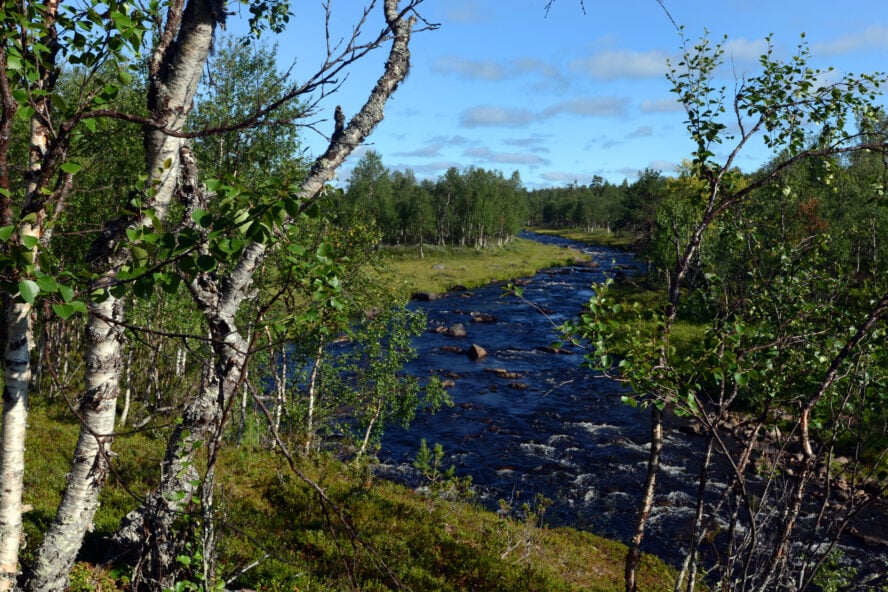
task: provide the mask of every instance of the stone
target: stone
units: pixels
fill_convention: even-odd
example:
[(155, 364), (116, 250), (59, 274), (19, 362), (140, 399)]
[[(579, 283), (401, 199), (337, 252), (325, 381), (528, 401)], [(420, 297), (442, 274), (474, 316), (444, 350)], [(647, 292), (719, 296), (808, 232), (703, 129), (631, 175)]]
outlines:
[(471, 314), (473, 322), (480, 323), (494, 323), (498, 320), (493, 314), (476, 312)]
[(456, 323), (447, 329), (445, 333), (449, 336), (461, 338), (462, 337), (466, 337), (467, 333), (464, 326), (460, 323)]
[(467, 352), (468, 357), (473, 360), (478, 360), (483, 358), (488, 355), (487, 351), (482, 347), (476, 344), (472, 344)]
[(410, 298), (416, 301), (426, 302), (438, 300), (440, 297), (440, 295), (436, 293), (427, 291), (420, 291), (412, 293)]

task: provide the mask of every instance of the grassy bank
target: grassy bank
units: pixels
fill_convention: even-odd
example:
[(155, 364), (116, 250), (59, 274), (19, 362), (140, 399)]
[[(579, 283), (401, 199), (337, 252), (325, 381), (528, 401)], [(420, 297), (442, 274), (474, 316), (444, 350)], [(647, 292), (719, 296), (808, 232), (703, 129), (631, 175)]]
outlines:
[[(396, 581), (413, 591), (621, 591), (625, 546), (587, 533), (563, 528), (545, 528), (532, 507), (524, 517), (509, 519), (466, 502), (426, 495), (374, 477), (366, 466), (354, 467), (326, 457), (300, 461), (300, 470), (325, 489), (336, 510), (321, 505), (319, 495), (293, 474), (281, 457), (264, 449), (229, 445), (220, 455), (216, 498), (220, 512), (218, 523), (224, 535), (219, 572), (226, 578), (257, 559), (265, 557), (228, 588), (246, 587), (265, 592), (300, 590), (396, 590)], [(103, 495), (93, 531), (72, 577), (72, 592), (125, 590), (127, 566), (98, 567), (103, 537), (114, 530), (121, 516), (136, 504), (122, 484), (135, 494), (144, 494), (156, 479), (163, 448), (163, 433), (144, 432), (116, 437), (114, 447), (121, 454)], [(25, 502), (34, 506), (26, 517), (27, 549), (34, 549), (55, 508), (70, 460), (57, 452), (77, 437), (78, 425), (38, 408), (31, 413), (28, 446), (29, 474), (41, 476), (27, 481)], [(671, 589), (674, 572), (653, 557), (644, 557), (640, 590), (655, 591)], [(360, 539), (351, 540), (337, 513), (348, 521)]]
[(571, 229), (547, 229), (533, 228), (533, 232), (540, 234), (554, 236), (558, 236), (586, 244), (602, 246), (617, 249), (627, 250), (632, 248), (635, 239), (633, 236), (621, 233), (610, 232), (605, 229), (597, 229), (590, 231), (575, 228)]
[[(618, 318), (623, 336), (635, 335), (650, 337), (656, 335), (657, 323), (653, 318), (655, 312), (663, 312), (667, 300), (666, 285), (653, 281), (651, 277), (639, 276), (614, 284), (611, 289), (612, 299), (625, 305)], [(671, 331), (671, 342), (681, 356), (691, 352), (703, 339), (708, 319), (692, 307), (682, 307), (677, 320)], [(536, 233), (565, 238), (586, 244), (603, 246), (616, 249), (629, 249), (633, 247), (634, 237), (619, 233), (612, 233), (602, 229), (587, 231), (579, 229), (533, 229)], [(610, 353), (621, 357), (625, 352), (620, 344), (626, 342), (619, 334), (614, 341), (617, 345)]]
[(406, 295), (416, 291), (444, 292), (457, 285), (473, 288), (495, 281), (508, 280), (528, 276), (543, 268), (568, 265), (575, 261), (589, 259), (577, 250), (542, 244), (533, 240), (517, 239), (502, 247), (493, 247), (479, 250), (471, 248), (425, 246), (421, 255), (418, 247), (385, 247), (382, 251), (391, 270), (387, 277), (390, 284), (396, 287), (399, 294)]

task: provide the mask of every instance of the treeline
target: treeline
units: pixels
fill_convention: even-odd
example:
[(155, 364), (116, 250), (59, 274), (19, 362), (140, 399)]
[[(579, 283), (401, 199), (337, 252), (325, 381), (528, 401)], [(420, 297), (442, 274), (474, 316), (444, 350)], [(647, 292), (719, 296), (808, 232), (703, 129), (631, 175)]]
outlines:
[(333, 194), (332, 217), (340, 226), (347, 227), (370, 223), (378, 230), (384, 243), (396, 244), (486, 247), (505, 244), (525, 227), (604, 229), (638, 234), (640, 239), (649, 234), (653, 226), (654, 209), (664, 177), (658, 171), (644, 170), (632, 184), (625, 180), (618, 186), (597, 175), (588, 186), (574, 183), (567, 186), (532, 190), (524, 188), (517, 170), (507, 177), (501, 172), (472, 167), (462, 171), (452, 167), (436, 180), (418, 180), (412, 171), (389, 170), (378, 152), (370, 151), (363, 156), (352, 171), (345, 188)]
[(354, 169), (345, 189), (337, 194), (333, 208), (336, 221), (345, 226), (372, 221), (380, 231), (383, 242), (390, 244), (428, 244), (481, 247), (506, 244), (527, 224), (529, 212), (526, 192), (517, 171), (507, 178), (500, 172), (474, 168), (462, 172), (452, 167), (436, 181), (427, 180), (419, 181), (411, 171), (390, 171), (384, 166), (378, 153), (371, 151), (363, 156)]

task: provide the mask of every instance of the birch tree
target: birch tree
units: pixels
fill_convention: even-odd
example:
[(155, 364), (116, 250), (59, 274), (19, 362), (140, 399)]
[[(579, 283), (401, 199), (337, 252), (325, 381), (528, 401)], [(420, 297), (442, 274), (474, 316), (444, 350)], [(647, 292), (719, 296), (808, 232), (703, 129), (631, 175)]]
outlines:
[[(700, 462), (698, 503), (682, 576), (675, 589), (694, 590), (702, 543), (710, 536), (724, 552), (715, 559), (719, 590), (805, 590), (862, 504), (852, 502), (836, 513), (830, 506), (831, 461), (848, 421), (856, 421), (853, 401), (871, 401), (872, 389), (883, 380), (876, 344), (883, 337), (888, 300), (883, 280), (868, 285), (864, 301), (849, 307), (852, 279), (838, 263), (825, 267), (819, 248), (829, 237), (815, 229), (794, 241), (787, 237), (766, 243), (759, 232), (775, 221), (762, 219), (751, 225), (747, 217), (781, 192), (793, 191), (786, 174), (795, 167), (855, 153), (888, 153), (884, 137), (870, 132), (880, 124), (878, 97), (887, 77), (882, 73), (829, 77), (811, 65), (807, 46), (802, 41), (796, 54), (783, 61), (775, 56), (772, 44), (760, 59), (761, 71), (738, 81), (731, 95), (718, 83), (723, 53), (722, 45), (705, 38), (690, 46), (667, 76), (687, 115), (686, 127), (695, 145), (688, 171), (677, 181), (684, 188), (680, 216), (673, 202), (660, 208), (671, 266), (651, 331), (622, 331), (618, 327), (631, 304), (615, 299), (608, 285), (599, 285), (579, 328), (594, 346), (591, 358), (599, 368), (631, 384), (634, 393), (625, 400), (651, 409), (650, 455), (635, 530), (626, 562), (626, 591), (634, 592), (640, 551), (656, 493), (667, 407), (699, 421), (708, 448)], [(705, 337), (688, 349), (676, 347), (674, 331), (680, 310), (702, 305), (708, 316)], [(774, 159), (754, 175), (741, 176), (734, 167), (739, 156), (754, 139), (760, 139), (775, 153)], [(743, 279), (730, 283), (706, 264), (711, 249), (738, 254)], [(805, 501), (818, 478), (827, 491), (811, 530), (799, 527)], [(729, 482), (711, 503), (713, 459), (720, 454), (730, 466)], [(759, 439), (776, 426), (792, 436), (774, 438), (776, 457), (759, 456)], [(728, 437), (726, 425), (737, 410), (753, 413), (748, 431)], [(763, 485), (753, 490), (750, 477), (758, 455), (767, 478)], [(816, 413), (822, 420), (818, 439), (810, 426)], [(866, 467), (856, 463), (852, 471), (861, 484)], [(797, 452), (799, 461), (792, 466), (785, 460)]]
[[(203, 316), (215, 359), (206, 369), (199, 397), (189, 403), (169, 445), (160, 488), (136, 515), (148, 519), (149, 545), (160, 541), (183, 506), (167, 498), (166, 491), (188, 500), (196, 486), (193, 457), (197, 441), (217, 442), (235, 386), (242, 380), (250, 349), (236, 322), (238, 311), (251, 292), (252, 279), (289, 219), (311, 208), (337, 168), (383, 118), (385, 103), (409, 71), (409, 44), (421, 0), (369, 2), (343, 45), (331, 46), (317, 72), (239, 119), (217, 128), (186, 132), (185, 126), (216, 31), (226, 21), (227, 5), (215, 0), (177, 0), (142, 11), (125, 2), (69, 5), (50, 1), (2, 4), (3, 42), (0, 46), (0, 206), (4, 269), (2, 283), (8, 303), (2, 470), (4, 487), (0, 499), (0, 579), (7, 590), (16, 584), (20, 541), (24, 428), (34, 303), (46, 300), (58, 316), (87, 313), (84, 389), (77, 411), (82, 428), (60, 506), (27, 572), (26, 590), (63, 590), (84, 535), (92, 521), (109, 466), (126, 318), (123, 302), (130, 289), (147, 294), (155, 281), (183, 281)], [(389, 57), (364, 106), (348, 121), (331, 130), (331, 141), (299, 184), (285, 183), (265, 188), (262, 207), (253, 211), (236, 205), (219, 216), (218, 227), (253, 230), (239, 238), (240, 244), (217, 262), (219, 236), (197, 222), (217, 192), (203, 189), (186, 139), (273, 124), (278, 109), (307, 99), (306, 117), (313, 116), (320, 101), (335, 89), (346, 68), (388, 43)], [(45, 216), (61, 209), (80, 167), (66, 156), (79, 134), (91, 133), (98, 118), (118, 118), (144, 130), (145, 160), (142, 183), (120, 201), (121, 216), (109, 219), (83, 258), (92, 278), (80, 288), (89, 300), (75, 299), (74, 278), (52, 267)], [(131, 79), (145, 32), (154, 26), (154, 45), (147, 53), (147, 115), (114, 110), (116, 90)], [(15, 119), (30, 119), (30, 159), (24, 180), (9, 178)], [(289, 3), (274, 1), (251, 6), (252, 33), (281, 29), (291, 17)], [(147, 588), (160, 589), (172, 581), (173, 547), (154, 547), (141, 581)], [(67, 105), (53, 87), (62, 69), (70, 66), (85, 73), (85, 82), (76, 101)], [(211, 461), (201, 494), (211, 509), (213, 465)], [(183, 219), (168, 220), (176, 195), (183, 201)], [(377, 10), (383, 25), (377, 35), (364, 33)], [(159, 236), (173, 241), (148, 253), (148, 245)], [(212, 530), (204, 529), (206, 556), (212, 555)], [(213, 577), (209, 559), (204, 572)], [(146, 270), (148, 254), (154, 270)]]

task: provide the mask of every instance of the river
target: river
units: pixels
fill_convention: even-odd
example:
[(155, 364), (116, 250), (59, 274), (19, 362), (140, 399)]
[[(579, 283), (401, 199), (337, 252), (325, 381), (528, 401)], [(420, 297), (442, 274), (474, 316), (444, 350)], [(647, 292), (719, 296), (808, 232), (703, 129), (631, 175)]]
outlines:
[[(579, 248), (591, 255), (598, 268), (579, 265), (542, 271), (524, 281), (524, 297), (538, 308), (505, 293), (501, 284), (443, 295), (441, 299), (411, 304), (427, 314), (430, 330), (416, 340), (419, 355), (407, 370), (417, 375), (433, 372), (452, 383), (448, 389), (455, 405), (432, 415), (420, 414), (408, 430), (388, 427), (379, 455), (383, 475), (416, 486), (420, 481), (411, 466), (421, 439), (444, 446), (446, 466), (455, 465), (458, 475), (471, 476), (479, 502), (495, 509), (502, 498), (517, 507), (541, 494), (553, 502), (544, 517), (549, 525), (568, 525), (625, 541), (631, 536), (649, 451), (649, 413), (621, 403), (622, 386), (582, 366), (583, 352), (573, 347), (551, 348), (559, 336), (553, 326), (575, 317), (593, 294), (590, 284), (636, 268), (632, 254), (603, 248), (583, 246), (561, 238), (534, 236), (540, 241)], [(677, 418), (669, 418), (655, 505), (649, 521), (644, 548), (676, 564), (680, 560), (691, 520), (703, 439), (680, 429)], [(473, 343), (482, 346), (489, 355), (473, 362), (465, 352)], [(458, 338), (436, 330), (462, 324), (467, 335)], [(885, 550), (868, 556), (875, 562), (888, 560)]]

